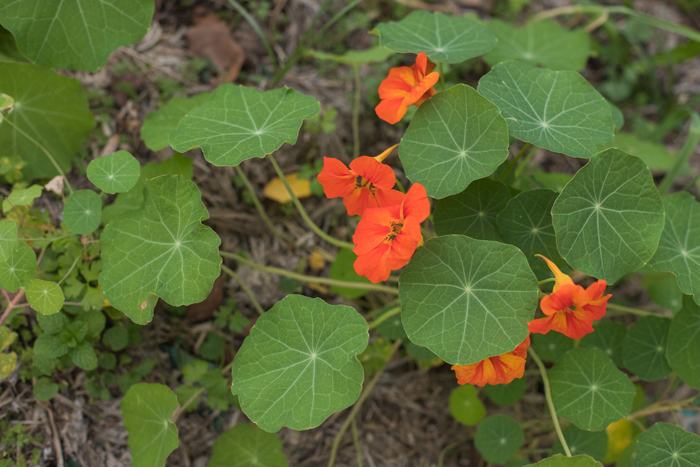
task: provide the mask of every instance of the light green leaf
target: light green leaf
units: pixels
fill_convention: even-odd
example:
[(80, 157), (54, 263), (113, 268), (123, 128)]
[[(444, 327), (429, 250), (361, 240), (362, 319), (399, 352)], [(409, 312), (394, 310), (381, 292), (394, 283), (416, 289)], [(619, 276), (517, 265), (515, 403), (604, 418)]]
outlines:
[(700, 356), (700, 340), (698, 336), (700, 332), (700, 307), (693, 301), (691, 297), (686, 295), (683, 299), (683, 306), (675, 315), (668, 330), (667, 351), (666, 356), (671, 367), (685, 383), (694, 388), (700, 390)]
[(651, 266), (660, 271), (667, 271), (676, 275), (680, 289), (687, 294), (694, 295), (695, 302), (700, 304), (700, 203), (696, 202), (688, 192), (679, 192), (668, 196), (664, 196), (663, 201), (666, 214), (665, 226), (657, 250), (650, 262)]
[(610, 107), (603, 97), (580, 75), (573, 71), (555, 71), (538, 68), (522, 62), (509, 61), (497, 65), (487, 74), (480, 79), (478, 89), (481, 94), (499, 107), (508, 124), (509, 133), (519, 139), (550, 150), (571, 156), (588, 158), (595, 154), (602, 143), (613, 139), (613, 126)]
[(663, 145), (639, 139), (636, 135), (629, 133), (617, 133), (612, 141), (604, 144), (601, 149), (617, 148), (629, 154), (631, 154), (639, 158), (652, 170), (661, 170), (666, 171), (671, 169), (675, 163), (676, 157), (670, 153)]
[(393, 51), (381, 46), (376, 46), (371, 48), (363, 50), (351, 50), (342, 55), (335, 55), (320, 51), (311, 51), (310, 53), (314, 58), (324, 60), (330, 60), (350, 65), (355, 65), (379, 62), (384, 62), (390, 56), (394, 54)]
[(17, 241), (11, 250), (9, 258), (0, 264), (0, 288), (5, 288), (8, 292), (15, 293), (21, 287), (25, 286), (34, 277), (37, 268), (36, 255), (33, 249), (26, 244)]
[[(330, 268), (329, 277), (333, 279), (345, 281), (370, 284), (372, 282), (364, 276), (359, 276), (355, 271), (353, 265), (357, 257), (350, 249), (340, 249), (337, 254), (336, 258)], [(332, 291), (347, 298), (358, 298), (366, 294), (368, 290), (350, 288), (335, 286), (331, 286)]]
[(523, 254), (515, 247), (494, 242), (473, 239), (458, 234), (430, 239), (418, 250), (402, 274), (399, 283), (403, 325), (412, 342), (427, 347), (448, 363), (455, 365), (475, 364), (485, 358), (511, 351), (524, 340), (528, 333), (527, 321), (532, 319), (537, 306), (538, 284)]
[(412, 342), (406, 342), (405, 347), (409, 355), (410, 355), (418, 360), (432, 360), (438, 357), (426, 347), (418, 345)]
[(354, 403), (360, 395), (364, 375), (362, 366), (355, 356), (365, 349), (368, 339), (368, 327), (364, 318), (351, 307), (327, 304), (322, 300), (296, 295), (288, 295), (258, 319), (235, 358), (232, 369), (232, 394), (238, 394), (242, 409), (251, 420), (266, 431), (276, 432), (284, 425), (296, 431), (316, 427), (334, 412), (344, 409)]
[(495, 404), (502, 406), (514, 404), (521, 399), (524, 394), (527, 387), (527, 382), (526, 378), (518, 378), (507, 384), (490, 385), (488, 384), (483, 387), (484, 394)]
[(581, 429), (592, 431), (604, 430), (609, 424), (629, 414), (635, 393), (635, 388), (626, 375), (616, 368), (613, 362), (598, 348), (583, 349), (578, 348), (568, 351), (549, 372), (553, 402), (559, 416), (565, 417)]
[[(581, 430), (574, 425), (570, 425), (563, 430), (563, 434), (572, 455), (584, 454), (602, 462), (608, 451), (608, 436), (606, 431), (591, 431)], [(552, 446), (551, 455), (560, 454), (564, 454), (563, 446), (559, 440)]]
[(205, 103), (213, 94), (209, 92), (205, 92), (192, 97), (176, 97), (172, 99), (161, 108), (148, 114), (141, 128), (141, 137), (148, 148), (154, 151), (158, 151), (168, 146), (170, 134), (176, 129), (179, 123), (189, 112)]
[(664, 225), (664, 208), (650, 172), (641, 160), (616, 149), (609, 149), (594, 156), (587, 165), (578, 171), (574, 178), (565, 188), (552, 207), (553, 226), (556, 233), (558, 250), (571, 267), (584, 273), (613, 283), (626, 274), (636, 270), (648, 262), (656, 250)]
[(659, 422), (640, 436), (637, 442), (637, 456), (635, 462), (635, 467), (697, 467), (700, 463), (700, 437), (677, 426)]
[(400, 53), (413, 53), (418, 54), (424, 51), (433, 62), (460, 63), (468, 59), (484, 54), (496, 46), (496, 39), (488, 28), (476, 20), (465, 16), (459, 17), (450, 17), (437, 12), (414, 11), (399, 22), (380, 23), (373, 32), (379, 35), (381, 46)]
[[(95, 122), (81, 85), (77, 80), (62, 76), (49, 69), (21, 63), (0, 63), (0, 92), (11, 96), (16, 100), (13, 112), (6, 116), (5, 121), (0, 126), (0, 147), (11, 155), (19, 155), (25, 163), (22, 169), (25, 179), (49, 178), (59, 174), (39, 145), (51, 153), (57, 163), (65, 172), (69, 171), (76, 152), (81, 148), (90, 129), (94, 127)], [(8, 122), (14, 123), (18, 129), (13, 128)], [(19, 6), (25, 2), (14, 2)]]
[(35, 398), (39, 401), (47, 401), (54, 397), (58, 392), (59, 387), (58, 384), (51, 382), (50, 378), (44, 377), (40, 377), (37, 381), (33, 388), (33, 394)]
[(463, 192), (440, 200), (436, 203), (433, 214), (434, 229), (437, 235), (462, 234), (476, 239), (500, 241), (501, 237), (496, 226), (496, 217), (506, 206), (511, 196), (508, 187), (504, 184), (488, 178), (472, 181)]
[(590, 38), (584, 29), (568, 30), (559, 24), (549, 19), (533, 22), (529, 22), (521, 28), (514, 27), (512, 23), (508, 23), (498, 20), (493, 20), (487, 25), (499, 41), (497, 46), (490, 52), (484, 56), (484, 60), (492, 66), (507, 60), (519, 60), (553, 70), (572, 70), (577, 71), (585, 68), (590, 51)]
[(121, 150), (111, 154), (94, 159), (88, 164), (87, 171), (87, 177), (96, 187), (110, 194), (126, 192), (130, 190), (135, 186), (139, 179), (140, 173), (140, 164), (131, 154), (126, 151)]
[(666, 357), (667, 343), (667, 334), (672, 321), (666, 318), (651, 316), (645, 316), (639, 318), (629, 330), (624, 340), (623, 356), (625, 367), (645, 381), (653, 381), (665, 378), (672, 372), (671, 368)]
[(450, 412), (455, 419), (462, 424), (470, 426), (475, 425), (481, 421), (487, 413), (485, 407), (478, 397), (478, 393), (474, 387), (470, 385), (462, 385), (455, 388), (450, 395), (449, 404)]
[(105, 65), (110, 54), (120, 46), (133, 44), (139, 41), (149, 29), (154, 11), (154, 2), (144, 0), (80, 0), (65, 2), (34, 0), (11, 1), (5, 0), (0, 3), (0, 22), (16, 37), (18, 50), (34, 63), (47, 67), (93, 71), (97, 70)]
[(542, 467), (603, 467), (603, 465), (587, 455), (582, 455), (571, 457), (566, 457), (559, 454), (542, 460), (534, 464), (529, 464), (524, 467), (535, 467), (533, 466)]
[(537, 183), (538, 183), (543, 187), (559, 193), (563, 190), (567, 183), (569, 183), (573, 177), (572, 175), (563, 173), (553, 173), (538, 171), (534, 171), (533, 177)]
[(288, 467), (288, 462), (282, 451), (282, 443), (278, 435), (266, 432), (254, 425), (248, 424), (239, 424), (228, 430), (217, 439), (212, 448), (212, 455), (208, 462), (206, 467)]
[(96, 230), (99, 226), (101, 221), (102, 203), (101, 198), (93, 190), (79, 190), (70, 195), (66, 201), (64, 206), (63, 215), (66, 226), (70, 231), (83, 235), (88, 235)]
[(525, 440), (523, 430), (518, 423), (507, 415), (494, 415), (483, 420), (479, 426), (475, 438), (475, 446), (484, 459), (491, 463), (503, 464), (516, 453)]
[(17, 240), (18, 232), (17, 224), (13, 221), (7, 220), (2, 220), (0, 223), (0, 262), (4, 262), (11, 256)]
[(620, 368), (623, 364), (623, 345), (627, 332), (627, 328), (622, 324), (612, 321), (604, 321), (597, 323), (594, 327), (594, 332), (586, 335), (579, 341), (579, 348), (597, 348), (601, 350)]
[(532, 334), (531, 337), (532, 345), (538, 355), (543, 361), (550, 362), (557, 362), (565, 353), (574, 348), (575, 342), (574, 340), (558, 332), (549, 332), (546, 334)]
[(92, 344), (86, 341), (83, 341), (69, 351), (69, 355), (71, 359), (77, 366), (86, 371), (91, 371), (97, 369), (98, 360)]
[(184, 152), (196, 147), (200, 147), (208, 161), (217, 166), (235, 166), (248, 159), (255, 157), (262, 158), (280, 148), (285, 142), (295, 144), (303, 120), (315, 116), (320, 108), (320, 103), (314, 98), (285, 87), (280, 89), (262, 92), (250, 87), (227, 84), (219, 87), (214, 94), (207, 102), (191, 111), (180, 121), (176, 129), (170, 136), (170, 143), (175, 151)]
[(31, 279), (25, 289), (27, 300), (30, 306), (42, 314), (47, 315), (58, 313), (62, 308), (64, 300), (64, 295), (58, 283), (36, 279)]
[(552, 222), (551, 209), (558, 195), (549, 189), (536, 189), (520, 193), (508, 202), (507, 206), (497, 215), (497, 225), (504, 242), (511, 244), (519, 248), (525, 255), (531, 268), (539, 280), (551, 278), (553, 274), (542, 259), (534, 256), (539, 253), (551, 260), (565, 272), (569, 268), (557, 250), (556, 239)]
[(220, 275), (219, 267), (221, 260), (217, 250), (221, 239), (209, 228), (200, 223), (208, 217), (208, 213), (201, 200), (201, 193), (193, 183), (180, 176), (163, 176), (147, 181), (144, 204), (140, 209), (127, 212), (119, 217), (119, 221), (108, 224), (101, 236), (103, 265), (99, 278), (100, 285), (110, 303), (139, 324), (146, 324), (152, 319), (154, 307), (159, 297), (175, 307), (203, 301), (208, 295), (216, 278)]
[(459, 84), (446, 91), (440, 92), (421, 105), (416, 112), (400, 144), (399, 154), (408, 178), (413, 182), (423, 184), (431, 197), (441, 198), (461, 192), (473, 181), (491, 175), (508, 156), (508, 127), (498, 108), (467, 85)]
[(178, 407), (177, 397), (170, 389), (163, 385), (155, 384), (138, 383), (130, 387), (120, 404), (125, 427), (129, 433), (128, 444), (131, 451), (133, 467), (164, 467), (169, 454), (179, 446), (178, 431), (172, 420), (173, 413)]
[[(620, 109), (609, 101), (608, 100), (609, 107), (610, 105), (612, 116), (611, 114), (612, 119), (615, 129), (616, 137), (619, 130), (624, 126), (624, 115)], [(629, 153), (633, 151), (624, 151)]]
[(39, 185), (32, 185), (28, 188), (13, 188), (11, 193), (3, 203), (3, 211), (6, 213), (16, 206), (31, 206), (36, 198), (40, 197), (42, 192), (42, 187)]

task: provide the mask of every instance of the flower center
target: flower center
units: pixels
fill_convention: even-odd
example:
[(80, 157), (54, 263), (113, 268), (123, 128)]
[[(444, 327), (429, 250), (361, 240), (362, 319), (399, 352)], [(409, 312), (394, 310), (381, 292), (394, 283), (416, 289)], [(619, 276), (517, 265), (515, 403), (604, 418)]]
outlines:
[(391, 232), (387, 236), (385, 240), (385, 241), (390, 242), (391, 242), (395, 239), (397, 235), (399, 235), (403, 227), (403, 220), (398, 220), (396, 221), (392, 221), (390, 222), (390, 226)]
[(373, 183), (372, 183), (368, 180), (360, 176), (356, 176), (356, 189), (361, 189), (365, 188), (369, 190), (372, 195), (375, 195), (377, 190)]

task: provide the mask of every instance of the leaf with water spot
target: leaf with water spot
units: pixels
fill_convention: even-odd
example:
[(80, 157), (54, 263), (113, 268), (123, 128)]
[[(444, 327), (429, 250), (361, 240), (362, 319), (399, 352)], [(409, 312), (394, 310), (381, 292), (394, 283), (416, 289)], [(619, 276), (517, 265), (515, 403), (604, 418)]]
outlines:
[(697, 467), (700, 463), (700, 437), (677, 426), (665, 423), (658, 422), (647, 431), (640, 436), (637, 442), (635, 467)]
[(687, 385), (700, 390), (700, 353), (700, 320), (700, 307), (690, 296), (684, 295), (682, 308), (675, 315), (671, 323), (668, 333), (666, 356), (671, 367)]
[(87, 168), (87, 177), (94, 185), (105, 192), (110, 194), (126, 192), (132, 189), (138, 181), (140, 176), (140, 165), (137, 159), (126, 151), (121, 150), (111, 154), (94, 159), (89, 164)]
[(672, 372), (666, 356), (668, 331), (671, 325), (671, 320), (666, 318), (653, 316), (643, 316), (638, 319), (628, 331), (623, 344), (623, 356), (625, 367), (645, 381), (653, 381), (665, 378)]
[(218, 438), (212, 447), (212, 455), (208, 462), (206, 467), (288, 467), (288, 462), (282, 451), (282, 443), (278, 435), (266, 432), (252, 424), (243, 423), (235, 426), (226, 431)]
[(70, 231), (83, 235), (88, 235), (95, 231), (99, 226), (101, 221), (102, 205), (102, 200), (93, 190), (80, 190), (75, 192), (66, 200), (63, 211), (63, 215), (66, 226)]

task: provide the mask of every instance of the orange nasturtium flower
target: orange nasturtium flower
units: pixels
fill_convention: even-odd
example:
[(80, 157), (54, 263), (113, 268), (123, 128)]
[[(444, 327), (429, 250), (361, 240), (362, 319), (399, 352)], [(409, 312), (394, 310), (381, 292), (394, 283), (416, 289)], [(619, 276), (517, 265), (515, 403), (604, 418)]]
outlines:
[(575, 285), (569, 276), (561, 272), (553, 262), (543, 256), (538, 255), (547, 262), (548, 266), (555, 276), (555, 283), (552, 294), (542, 299), (540, 305), (543, 312), (547, 317), (534, 320), (528, 323), (530, 332), (535, 333), (546, 334), (551, 330), (559, 332), (573, 339), (579, 339), (594, 331), (592, 325), (593, 321), (601, 318), (605, 315), (607, 302), (612, 295), (610, 294), (603, 296), (606, 286), (606, 281), (600, 280), (592, 284), (586, 289), (579, 285)]
[(420, 106), (426, 100), (436, 93), (433, 87), (439, 79), (439, 72), (432, 72), (436, 65), (428, 60), (424, 51), (416, 57), (416, 63), (409, 67), (404, 66), (391, 69), (387, 78), (382, 81), (378, 90), (381, 101), (375, 109), (377, 116), (391, 124), (398, 122), (406, 113), (410, 105)]
[(349, 170), (340, 160), (324, 157), (324, 166), (317, 178), (319, 182), (323, 187), (325, 195), (329, 198), (341, 197), (349, 215), (364, 215), (365, 209), (398, 205), (403, 201), (404, 194), (396, 190), (392, 190), (396, 182), (395, 175), (392, 168), (382, 163), (383, 159), (397, 146), (393, 146), (375, 158), (363, 156), (351, 161)]
[(355, 271), (360, 275), (364, 276), (374, 283), (378, 283), (387, 279), (392, 271), (403, 267), (409, 261), (416, 249), (423, 242), (420, 225), (429, 215), (430, 207), (426, 190), (421, 184), (415, 183), (410, 188), (400, 205), (379, 208), (367, 209), (356, 229), (353, 239), (355, 245), (354, 252), (358, 257), (354, 264)]
[(493, 385), (502, 384), (507, 384), (518, 378), (523, 377), (527, 353), (527, 349), (530, 344), (530, 338), (528, 334), (525, 340), (512, 351), (496, 356), (487, 358), (477, 363), (464, 366), (455, 365), (450, 368), (455, 371), (459, 385), (469, 384), (481, 387), (487, 384)]

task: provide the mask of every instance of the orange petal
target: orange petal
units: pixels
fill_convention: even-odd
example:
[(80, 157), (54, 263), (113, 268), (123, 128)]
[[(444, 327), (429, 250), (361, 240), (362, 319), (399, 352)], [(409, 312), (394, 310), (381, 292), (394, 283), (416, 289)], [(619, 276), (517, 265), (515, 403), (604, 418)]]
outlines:
[(386, 240), (391, 231), (391, 221), (399, 221), (398, 212), (398, 207), (386, 207), (384, 208), (377, 208), (367, 209), (364, 214), (357, 227), (353, 236), (353, 241), (355, 245), (354, 253), (358, 255), (363, 255), (367, 254)]
[(386, 157), (396, 148), (400, 145), (396, 144), (387, 149), (383, 152), (374, 158), (376, 160), (379, 162), (383, 162)]
[(355, 176), (342, 162), (337, 159), (324, 157), (324, 165), (322, 170), (319, 174), (317, 178), (319, 182), (323, 187), (324, 193), (328, 198), (345, 197), (352, 193), (355, 189)]
[(375, 284), (385, 280), (389, 277), (391, 270), (387, 263), (390, 246), (388, 243), (384, 243), (369, 251), (367, 254), (359, 255), (354, 264), (354, 268), (357, 274), (366, 277)]
[(371, 157), (366, 156), (362, 156), (350, 162), (350, 169), (356, 174), (364, 178), (376, 186), (387, 190), (393, 188), (396, 183), (395, 173), (391, 167), (380, 162)]
[(394, 124), (401, 120), (408, 110), (408, 104), (403, 104), (404, 98), (393, 98), (391, 99), (383, 99), (375, 108), (375, 114), (381, 119), (391, 124)]
[(571, 278), (567, 275), (561, 272), (559, 268), (550, 260), (542, 255), (536, 255), (545, 260), (548, 266), (555, 276), (555, 284), (553, 290), (555, 293), (561, 287), (565, 285), (572, 285), (574, 284)]
[(375, 196), (377, 203), (378, 207), (383, 207), (398, 206), (403, 202), (405, 195), (397, 190), (389, 190), (377, 189)]
[(422, 240), (422, 236), (419, 223), (413, 218), (405, 219), (401, 231), (394, 239), (391, 244), (391, 251), (388, 263), (392, 270), (399, 269), (406, 265), (413, 255), (418, 246)]
[(413, 71), (411, 67), (400, 67), (392, 68), (389, 72), (388, 76), (383, 80), (378, 89), (379, 96), (382, 100), (386, 99), (403, 98), (414, 88), (417, 83), (415, 79)]
[(343, 198), (343, 203), (347, 210), (348, 215), (352, 216), (357, 215), (361, 216), (364, 215), (365, 210), (378, 207), (375, 199), (368, 188), (356, 188), (351, 194)]
[(427, 76), (421, 81), (405, 96), (403, 100), (403, 104), (407, 106), (415, 103), (421, 99), (423, 95), (431, 89), (435, 85), (439, 78), (439, 73), (433, 72)]
[(420, 75), (420, 77), (424, 77), (426, 74), (427, 62), (428, 64), (427, 56), (425, 52), (421, 52), (421, 53), (417, 55), (415, 65), (416, 72), (417, 70)]
[(526, 358), (527, 354), (527, 348), (529, 347), (530, 343), (530, 337), (529, 334), (521, 344), (520, 344), (512, 351), (513, 355), (520, 357), (524, 359)]
[(583, 291), (583, 288), (577, 285), (571, 284), (572, 285), (567, 285), (561, 288), (557, 291), (543, 298), (540, 303), (540, 306), (544, 314), (549, 316), (561, 310), (567, 309), (576, 303), (575, 299), (579, 293)]
[(414, 183), (409, 190), (406, 195), (401, 206), (401, 217), (404, 219), (411, 217), (415, 218), (419, 223), (424, 221), (430, 215), (430, 203), (427, 197), (427, 193), (425, 187), (418, 183)]

